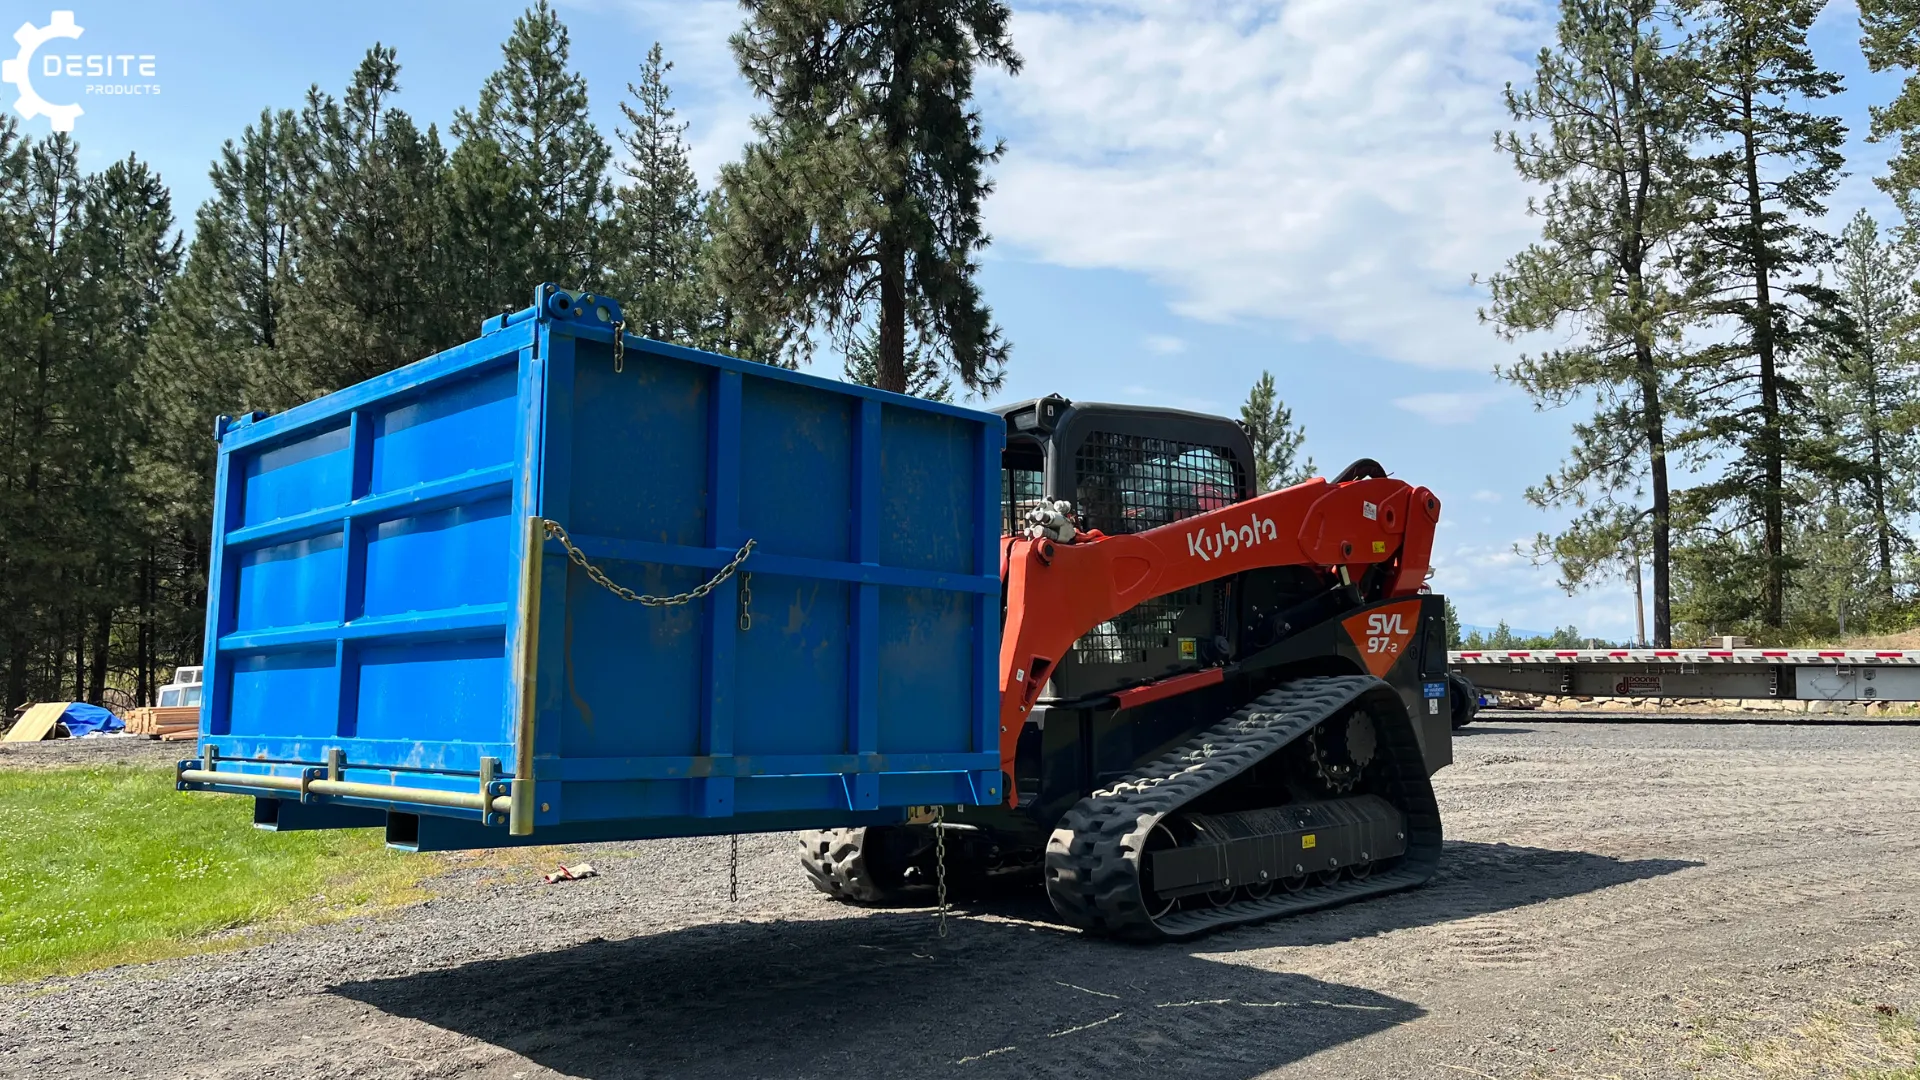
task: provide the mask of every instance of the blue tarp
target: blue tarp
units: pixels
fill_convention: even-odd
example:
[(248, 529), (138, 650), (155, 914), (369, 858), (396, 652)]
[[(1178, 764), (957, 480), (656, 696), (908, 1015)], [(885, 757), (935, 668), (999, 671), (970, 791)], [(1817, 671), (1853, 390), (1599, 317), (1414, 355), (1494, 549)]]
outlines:
[(105, 708), (80, 702), (73, 702), (68, 704), (60, 719), (72, 736), (78, 737), (99, 732), (116, 732), (124, 730), (124, 722)]

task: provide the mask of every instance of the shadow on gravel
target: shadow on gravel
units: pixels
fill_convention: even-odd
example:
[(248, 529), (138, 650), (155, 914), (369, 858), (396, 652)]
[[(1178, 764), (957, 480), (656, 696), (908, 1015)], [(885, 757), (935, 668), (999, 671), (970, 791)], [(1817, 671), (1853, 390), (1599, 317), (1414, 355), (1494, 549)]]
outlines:
[(1535, 729), (1505, 726), (1493, 726), (1474, 724), (1466, 727), (1454, 729), (1452, 733), (1454, 737), (1481, 735), (1522, 735), (1535, 733)]
[(1126, 946), (1033, 927), (956, 918), (942, 941), (929, 914), (895, 912), (813, 921), (714, 924), (621, 941), (607, 941), (404, 977), (345, 984), (331, 991), (383, 1011), (486, 1041), (567, 1075), (597, 1080), (637, 1076), (706, 1077), (1139, 1076), (1156, 1069), (1169, 1075), (1240, 1080), (1417, 1018), (1423, 1009), (1367, 990), (1204, 959), (1183, 948)]
[(1339, 908), (1231, 931), (1216, 938), (1226, 948), (1255, 948), (1328, 944), (1400, 929), (1465, 919), (1597, 891), (1705, 865), (1697, 861), (1674, 859), (1623, 860), (1588, 852), (1447, 840), (1436, 876), (1422, 887)]

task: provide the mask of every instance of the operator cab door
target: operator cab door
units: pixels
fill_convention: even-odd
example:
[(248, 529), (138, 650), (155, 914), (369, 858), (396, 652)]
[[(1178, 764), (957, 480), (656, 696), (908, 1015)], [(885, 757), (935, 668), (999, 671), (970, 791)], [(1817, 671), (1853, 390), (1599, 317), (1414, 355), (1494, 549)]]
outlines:
[[(1002, 494), (1008, 536), (1020, 532), (1026, 512), (1042, 499), (1071, 501), (1080, 528), (1114, 534), (1142, 532), (1244, 500), (1252, 495), (1253, 458), (1251, 444), (1242, 428), (1231, 420), (1181, 411), (1106, 404), (1074, 404), (1061, 397), (1049, 397), (1002, 409), (1009, 423)], [(1085, 698), (1220, 661), (1218, 642), (1230, 637), (1228, 582), (1215, 582), (1145, 602), (1083, 636), (1052, 674), (1052, 700)]]

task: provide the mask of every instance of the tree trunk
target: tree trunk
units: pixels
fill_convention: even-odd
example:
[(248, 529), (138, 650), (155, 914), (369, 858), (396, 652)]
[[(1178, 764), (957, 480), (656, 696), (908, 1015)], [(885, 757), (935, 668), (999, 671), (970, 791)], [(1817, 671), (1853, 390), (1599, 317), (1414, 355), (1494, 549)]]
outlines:
[(75, 701), (86, 701), (86, 660), (87, 632), (89, 620), (85, 608), (76, 608), (73, 631), (74, 665), (73, 693), (70, 700)]
[[(907, 393), (907, 379), (905, 358), (907, 289), (905, 247), (897, 237), (897, 220), (904, 215), (906, 178), (902, 173), (895, 188), (884, 199), (893, 219), (885, 223), (879, 245), (881, 292), (876, 387), (898, 393)], [(903, 156), (910, 150), (911, 133), (906, 112), (911, 91), (911, 44), (908, 31), (902, 24), (911, 21), (897, 16), (893, 34), (889, 95), (886, 127), (887, 149)]]
[(1753, 100), (1750, 86), (1742, 86), (1742, 135), (1745, 169), (1749, 245), (1754, 285), (1754, 315), (1751, 325), (1758, 362), (1761, 399), (1761, 429), (1757, 436), (1764, 469), (1762, 498), (1763, 542), (1766, 566), (1763, 584), (1763, 624), (1774, 629), (1782, 626), (1785, 588), (1783, 435), (1780, 429), (1779, 393), (1767, 250), (1763, 234), (1764, 216), (1753, 121)]
[(1642, 413), (1649, 453), (1652, 488), (1651, 534), (1653, 589), (1653, 647), (1671, 648), (1671, 603), (1670, 580), (1671, 538), (1671, 502), (1664, 432), (1664, 419), (1659, 382), (1650, 345), (1642, 341), (1637, 346), (1637, 361), (1642, 398)]
[(881, 303), (876, 387), (901, 394), (907, 392), (907, 377), (905, 361), (906, 317), (905, 253), (896, 245), (883, 242), (881, 258)]
[(113, 610), (110, 606), (103, 606), (96, 611), (94, 619), (94, 632), (92, 645), (91, 666), (89, 671), (86, 701), (95, 705), (105, 705), (104, 696), (108, 666)]
[(154, 648), (153, 601), (154, 566), (155, 554), (153, 545), (149, 541), (142, 559), (139, 585), (136, 660), (137, 669), (134, 702), (136, 706), (152, 705)]
[(1879, 570), (1877, 590), (1885, 599), (1892, 599), (1893, 590), (1892, 551), (1891, 529), (1886, 504), (1884, 452), (1883, 448), (1884, 434), (1879, 412), (1877, 379), (1878, 371), (1876, 357), (1868, 359), (1867, 384), (1868, 397), (1866, 423), (1869, 435), (1871, 468), (1869, 478)]

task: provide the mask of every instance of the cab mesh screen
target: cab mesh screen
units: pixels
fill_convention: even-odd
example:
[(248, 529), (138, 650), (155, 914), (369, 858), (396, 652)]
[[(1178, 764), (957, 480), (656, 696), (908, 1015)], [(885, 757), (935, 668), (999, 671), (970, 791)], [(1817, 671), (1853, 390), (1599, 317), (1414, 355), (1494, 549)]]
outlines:
[(1025, 527), (1025, 516), (1044, 496), (1043, 473), (1038, 469), (1008, 467), (1003, 470), (1003, 535), (1010, 536), (1019, 534)]
[[(1240, 465), (1225, 448), (1108, 432), (1092, 432), (1077, 451), (1075, 464), (1078, 487), (1074, 499), (1079, 527), (1112, 534), (1141, 532), (1235, 503), (1244, 485)], [(1204, 585), (1146, 601), (1080, 638), (1073, 655), (1083, 663), (1123, 664), (1146, 661), (1148, 650), (1174, 647), (1175, 626), (1183, 610), (1204, 602)]]

